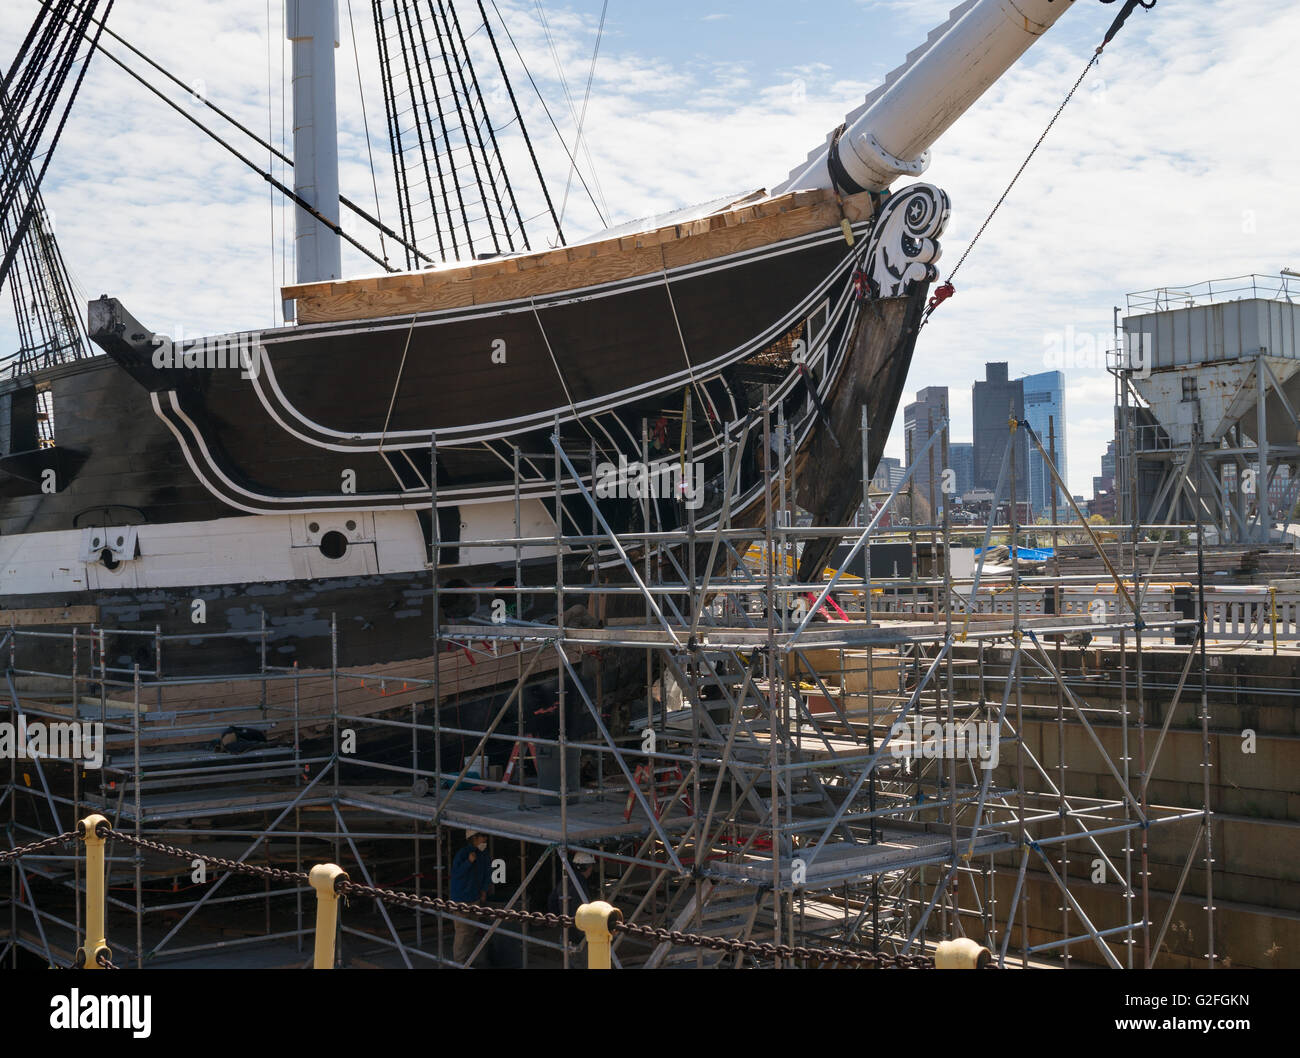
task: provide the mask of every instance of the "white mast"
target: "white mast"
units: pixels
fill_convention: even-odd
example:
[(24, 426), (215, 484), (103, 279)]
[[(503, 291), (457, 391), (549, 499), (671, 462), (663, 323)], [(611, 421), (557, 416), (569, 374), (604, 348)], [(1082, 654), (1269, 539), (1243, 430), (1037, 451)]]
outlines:
[(919, 176), (929, 165), (929, 147), (1073, 4), (1074, 0), (969, 0), (954, 11), (947, 30), (882, 91), (868, 98), (868, 105), (850, 118), (842, 137), (812, 155), (773, 195), (791, 190), (836, 187), (844, 193), (885, 190), (899, 175)]
[[(292, 43), (292, 71), (294, 158), (294, 192), (337, 225), (339, 214), (339, 175), (334, 50), (339, 44), (336, 0), (285, 0), (287, 37)], [(299, 206), (295, 212), (297, 283), (312, 283), (342, 278), (339, 235)]]

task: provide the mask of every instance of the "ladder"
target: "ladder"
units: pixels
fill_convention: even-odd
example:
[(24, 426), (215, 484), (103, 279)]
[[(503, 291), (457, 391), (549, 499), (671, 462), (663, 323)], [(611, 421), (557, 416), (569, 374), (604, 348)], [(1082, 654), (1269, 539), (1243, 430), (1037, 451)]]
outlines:
[[(642, 790), (653, 809), (656, 819), (661, 818), (671, 803), (681, 801), (687, 816), (693, 816), (694, 812), (689, 795), (684, 789), (678, 792), (684, 781), (684, 776), (679, 766), (675, 764), (657, 768), (644, 763), (635, 768), (633, 777), (635, 788)], [(635, 790), (629, 790), (624, 813), (625, 822), (630, 819), (635, 799)]]
[(522, 743), (516, 742), (513, 747), (506, 767), (503, 773), (502, 781), (508, 785), (517, 762), (521, 762), (520, 769), (521, 786), (523, 783), (522, 749), (525, 745), (534, 767), (535, 773), (540, 774), (535, 744), (531, 742)]

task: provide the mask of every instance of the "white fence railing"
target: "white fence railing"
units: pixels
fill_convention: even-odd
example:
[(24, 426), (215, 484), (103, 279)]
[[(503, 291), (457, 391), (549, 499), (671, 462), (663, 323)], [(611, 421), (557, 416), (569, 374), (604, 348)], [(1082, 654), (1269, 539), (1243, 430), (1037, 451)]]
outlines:
[[(1224, 586), (1205, 591), (1207, 639), (1271, 643), (1300, 641), (1300, 591), (1290, 587), (1281, 591), (1266, 586)], [(1078, 617), (1080, 622), (1102, 626), (1124, 624), (1130, 609), (1113, 584), (1062, 587), (1061, 615)], [(1151, 584), (1146, 589), (1141, 608), (1147, 620), (1178, 617), (1175, 593), (1188, 593), (1194, 607), (1196, 595), (1193, 584)], [(884, 592), (873, 596), (872, 608), (877, 613), (931, 615), (936, 611), (933, 600)], [(989, 590), (981, 590), (975, 601), (975, 613), (1011, 615), (1014, 597), (1012, 589), (1000, 586)], [(1047, 598), (1047, 589), (1022, 587), (1019, 593), (1022, 616), (1044, 615)], [(1114, 641), (1119, 637), (1119, 629), (1102, 627), (1093, 637)], [(969, 595), (955, 589), (959, 599), (953, 607), (953, 612), (965, 612)]]

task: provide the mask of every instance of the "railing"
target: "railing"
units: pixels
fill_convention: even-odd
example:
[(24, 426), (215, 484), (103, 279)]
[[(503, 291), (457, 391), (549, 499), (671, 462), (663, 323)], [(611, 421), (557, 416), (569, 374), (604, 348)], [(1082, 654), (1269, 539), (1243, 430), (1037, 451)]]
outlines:
[(1183, 287), (1164, 287), (1128, 294), (1127, 307), (1130, 314), (1148, 313), (1252, 299), (1293, 302), (1300, 298), (1300, 276), (1266, 275), (1253, 274), (1207, 281)]
[[(1216, 588), (1205, 593), (1205, 623), (1207, 640), (1271, 643), (1300, 641), (1300, 590), (1279, 591), (1266, 585)], [(1074, 616), (1099, 626), (1095, 639), (1115, 639), (1130, 610), (1112, 585), (1062, 587), (1061, 616)], [(1191, 590), (1192, 585), (1150, 584), (1144, 589), (1141, 609), (1145, 618), (1172, 618), (1179, 612), (1174, 589)], [(872, 601), (877, 614), (933, 614), (934, 608), (930, 600), (887, 594)], [(1013, 595), (1009, 588), (980, 591), (975, 602), (975, 613), (1005, 615), (1012, 613)], [(1044, 615), (1045, 590), (1021, 586), (1020, 609), (1021, 615)]]
[(1300, 637), (1300, 592), (1292, 591), (1280, 593), (1269, 586), (1207, 592), (1206, 601), (1206, 634), (1208, 639), (1229, 639), (1276, 643), (1279, 639), (1294, 640)]
[(635, 933), (668, 943), (761, 955), (791, 962), (817, 960), (819, 964), (858, 968), (971, 969), (992, 967), (992, 951), (968, 939), (942, 941), (933, 954), (890, 955), (837, 948), (810, 948), (737, 940), (623, 922), (622, 911), (601, 900), (580, 905), (573, 917), (446, 900), (354, 882), (336, 863), (318, 863), (308, 872), (291, 872), (217, 857), (131, 835), (116, 829), (102, 814), (92, 814), (80, 820), (76, 829), (0, 853), (0, 863), (10, 862), (79, 839), (85, 847), (84, 933), (73, 966), (83, 969), (118, 969), (107, 936), (106, 842), (112, 839), (190, 862), (202, 861), (224, 870), (274, 880), (290, 879), (305, 882), (315, 891), (317, 902), (313, 964), (314, 969), (333, 969), (336, 965), (336, 942), (340, 927), (339, 896), (361, 896), (432, 911), (457, 911), (477, 918), (533, 922), (545, 927), (578, 928), (585, 934), (589, 969), (611, 969), (611, 943), (615, 932)]

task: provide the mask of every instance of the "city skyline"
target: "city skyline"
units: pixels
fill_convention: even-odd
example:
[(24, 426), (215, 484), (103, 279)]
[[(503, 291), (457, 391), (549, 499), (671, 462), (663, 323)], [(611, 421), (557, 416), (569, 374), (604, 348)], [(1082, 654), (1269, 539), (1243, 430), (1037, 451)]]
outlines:
[[(1065, 396), (1066, 380), (1063, 371), (1050, 371), (1011, 378), (1008, 361), (985, 364), (986, 377), (972, 382), (971, 434), (977, 439), (969, 442), (952, 439), (962, 430), (959, 418), (951, 415), (949, 387), (932, 384), (917, 391), (913, 400), (904, 404), (902, 415), (906, 458), (882, 457), (874, 481), (879, 485), (919, 460), (911, 480), (920, 496), (929, 496), (931, 467), (937, 480), (945, 470), (953, 471), (955, 495), (959, 498), (974, 490), (993, 491), (1005, 449), (1007, 412), (1031, 425), (1047, 453), (1054, 453), (1057, 470), (1069, 464), (1069, 425)], [(1024, 433), (1017, 437), (1017, 494), (1028, 502), (1037, 515), (1051, 514), (1053, 490), (1057, 495), (1058, 516), (1068, 509), (1067, 491), (1055, 487), (1045, 459)], [(1097, 456), (1102, 468), (1102, 477), (1093, 476), (1091, 494), (1069, 490), (1068, 497), (1082, 496), (1086, 504), (1101, 492), (1114, 491), (1114, 441)], [(946, 463), (940, 454), (940, 441), (932, 452), (920, 457), (933, 431), (937, 432), (945, 419), (950, 423)], [(998, 410), (1005, 404), (1009, 412)]]

